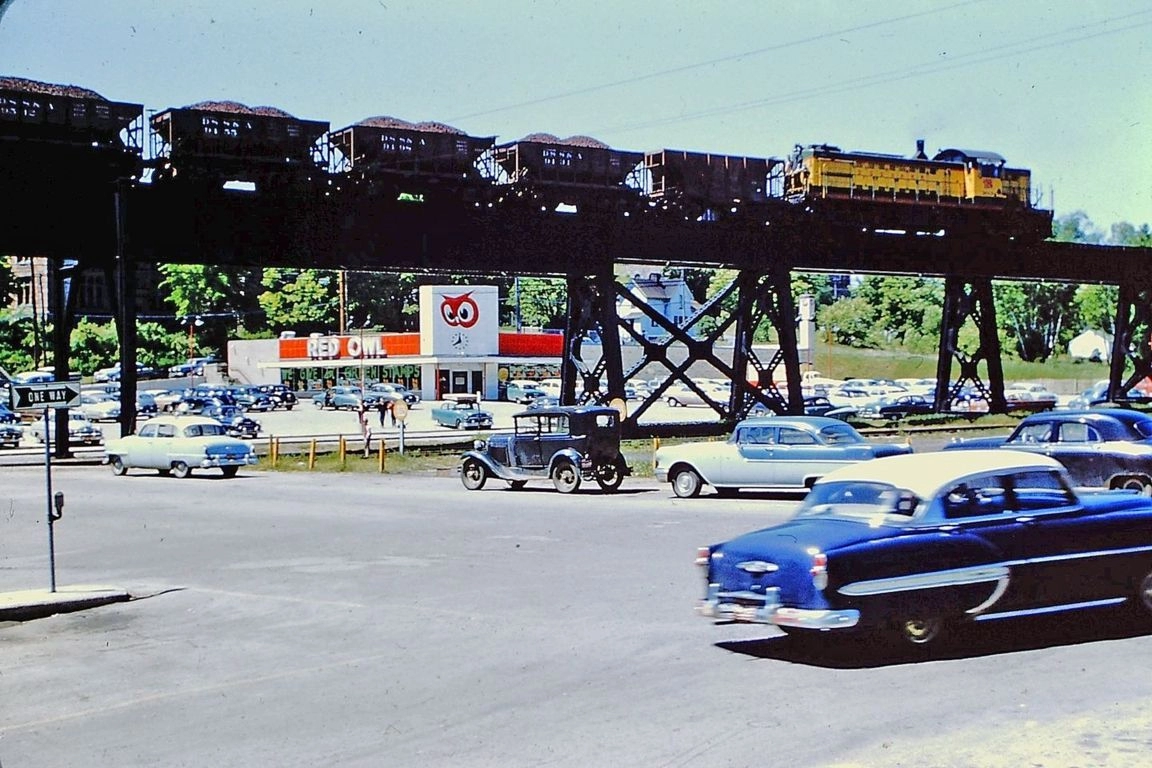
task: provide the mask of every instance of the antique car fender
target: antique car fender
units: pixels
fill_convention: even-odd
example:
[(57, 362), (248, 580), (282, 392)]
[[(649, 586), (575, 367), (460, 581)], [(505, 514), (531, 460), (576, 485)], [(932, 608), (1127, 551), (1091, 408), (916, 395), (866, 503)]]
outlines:
[(459, 464), (462, 466), (464, 462), (470, 459), (474, 460), (484, 466), (489, 475), (502, 479), (516, 479), (521, 476), (517, 473), (513, 472), (506, 466), (496, 463), (492, 459), (486, 452), (477, 450), (470, 450), (462, 453)]
[(581, 475), (587, 476), (587, 472), (592, 470), (581, 465), (584, 458), (582, 454), (571, 448), (564, 448), (555, 452), (552, 456), (548, 464), (548, 470), (547, 475), (551, 476), (556, 466), (561, 462), (567, 462), (572, 464)]
[(1000, 552), (978, 536), (963, 532), (951, 525), (919, 531), (911, 530), (892, 538), (855, 544), (828, 553), (829, 584), (824, 593), (830, 605), (860, 610), (861, 624), (876, 625), (915, 617), (932, 616), (954, 620), (971, 618), (991, 608), (1007, 589), (1011, 576)]

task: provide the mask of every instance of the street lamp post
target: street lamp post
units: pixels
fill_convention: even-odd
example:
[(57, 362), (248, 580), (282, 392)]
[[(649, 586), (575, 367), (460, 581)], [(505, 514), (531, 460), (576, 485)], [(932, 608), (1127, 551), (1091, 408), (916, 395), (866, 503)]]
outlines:
[(190, 361), (194, 356), (195, 343), (194, 332), (196, 327), (204, 326), (203, 320), (200, 316), (194, 315), (186, 318), (189, 327), (188, 334), (188, 352), (187, 357)]

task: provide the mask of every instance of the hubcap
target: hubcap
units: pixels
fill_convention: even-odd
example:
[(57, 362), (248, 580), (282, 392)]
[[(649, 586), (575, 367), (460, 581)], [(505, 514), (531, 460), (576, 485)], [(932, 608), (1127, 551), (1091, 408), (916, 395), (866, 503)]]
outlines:
[(1143, 579), (1140, 588), (1139, 595), (1145, 609), (1152, 612), (1152, 573), (1148, 573)]
[(940, 625), (938, 619), (914, 619), (905, 622), (903, 628), (905, 637), (911, 642), (915, 644), (924, 644), (929, 642), (937, 636), (940, 630)]

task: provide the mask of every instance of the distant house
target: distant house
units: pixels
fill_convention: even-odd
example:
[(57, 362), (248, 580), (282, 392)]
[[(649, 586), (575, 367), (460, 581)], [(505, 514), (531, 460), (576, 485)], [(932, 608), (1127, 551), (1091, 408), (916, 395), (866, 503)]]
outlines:
[[(625, 283), (625, 287), (634, 295), (676, 326), (681, 327), (699, 310), (700, 304), (695, 301), (689, 288), (683, 279), (665, 277), (659, 273), (650, 273), (646, 278), (635, 274)], [(630, 323), (637, 333), (649, 339), (658, 339), (667, 336), (667, 332), (653, 321), (631, 302), (618, 299), (617, 312), (619, 318)], [(692, 336), (697, 335), (693, 329)], [(629, 341), (626, 336), (623, 341)]]
[(1068, 352), (1071, 357), (1090, 360), (1103, 361), (1109, 361), (1112, 344), (1112, 336), (1098, 330), (1086, 330), (1071, 340), (1068, 346)]

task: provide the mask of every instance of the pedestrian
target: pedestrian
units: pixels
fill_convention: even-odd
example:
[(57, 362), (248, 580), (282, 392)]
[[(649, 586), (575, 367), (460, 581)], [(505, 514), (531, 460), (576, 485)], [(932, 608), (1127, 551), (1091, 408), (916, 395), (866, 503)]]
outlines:
[(371, 435), (370, 423), (368, 417), (366, 404), (361, 399), (358, 412), (360, 426), (363, 436), (363, 458), (367, 459), (370, 455)]
[(385, 397), (381, 397), (377, 402), (376, 406), (378, 412), (379, 424), (382, 429), (385, 427), (386, 413), (391, 410), (390, 407), (390, 401)]
[(391, 424), (394, 428), (397, 424), (397, 419), (395, 415), (395, 409), (396, 401), (389, 400), (387, 407), (387, 409), (391, 419)]

